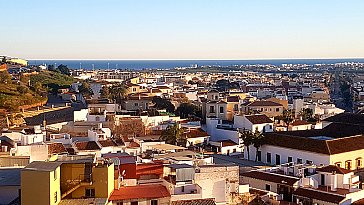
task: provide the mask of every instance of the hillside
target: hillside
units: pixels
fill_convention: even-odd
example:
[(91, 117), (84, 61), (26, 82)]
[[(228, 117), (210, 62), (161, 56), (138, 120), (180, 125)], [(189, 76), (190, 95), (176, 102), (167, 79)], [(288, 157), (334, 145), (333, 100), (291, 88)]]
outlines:
[[(47, 71), (43, 71), (39, 73), (34, 75), (22, 77), (20, 82), (16, 82), (11, 80), (11, 76), (5, 71), (0, 71), (0, 110), (8, 112), (14, 112), (18, 111), (23, 108), (25, 109), (41, 105), (47, 102), (47, 91), (57, 92), (58, 88), (67, 87), (71, 85), (74, 80), (72, 77), (56, 72)], [(30, 86), (26, 85), (30, 78)]]
[(27, 107), (32, 105), (45, 103), (47, 99), (45, 96), (45, 98), (41, 96), (33, 91), (27, 86), (21, 83), (17, 83), (13, 82), (10, 80), (8, 80), (10, 75), (6, 71), (2, 71), (0, 74), (1, 75), (0, 80), (1, 84), (0, 89), (0, 109), (8, 112), (17, 111), (23, 107)]
[(39, 83), (44, 87), (46, 87), (52, 92), (56, 93), (59, 88), (63, 88), (68, 87), (74, 82), (74, 78), (71, 77), (60, 73), (59, 72), (49, 71), (43, 71), (41, 72), (40, 72), (36, 75), (32, 75), (30, 76), (30, 80), (31, 86), (36, 87), (36, 84)]

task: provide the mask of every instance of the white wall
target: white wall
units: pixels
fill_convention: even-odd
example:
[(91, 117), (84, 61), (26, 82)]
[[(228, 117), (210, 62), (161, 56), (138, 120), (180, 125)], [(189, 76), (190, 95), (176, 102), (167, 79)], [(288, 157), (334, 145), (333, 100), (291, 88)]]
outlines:
[(74, 122), (79, 121), (87, 121), (87, 119), (88, 109), (82, 109), (78, 111), (74, 111)]
[[(271, 164), (275, 164), (276, 162), (276, 154), (280, 154), (280, 158), (281, 164), (289, 162), (288, 161), (288, 157), (293, 157), (293, 162), (297, 163), (297, 158), (301, 158), (303, 163), (306, 163), (306, 159), (311, 161), (315, 164), (318, 165), (322, 164), (325, 165), (329, 165), (330, 163), (330, 156), (328, 155), (316, 153), (305, 151), (286, 148), (282, 147), (278, 147), (269, 145), (264, 145), (259, 149), (261, 152), (261, 156), (262, 162), (267, 163), (266, 157), (268, 152), (271, 153)], [(256, 149), (252, 146), (250, 146), (250, 160), (256, 159), (255, 158)], [(247, 152), (245, 152), (244, 156), (247, 160)]]

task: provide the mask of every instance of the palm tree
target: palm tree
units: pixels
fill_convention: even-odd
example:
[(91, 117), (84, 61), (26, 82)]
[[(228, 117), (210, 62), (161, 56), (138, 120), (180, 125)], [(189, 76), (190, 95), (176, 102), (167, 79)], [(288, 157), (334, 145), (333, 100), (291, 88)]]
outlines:
[(281, 118), (285, 123), (287, 126), (287, 131), (290, 124), (294, 119), (293, 115), (292, 110), (284, 110), (282, 114)]
[(250, 159), (250, 145), (254, 144), (253, 143), (253, 133), (250, 131), (245, 129), (241, 132), (240, 133), (240, 137), (243, 141), (243, 143), (247, 150), (247, 155), (249, 161)]
[(122, 98), (123, 100), (126, 94), (127, 94), (127, 90), (126, 86), (120, 83), (119, 84), (115, 84), (110, 87), (109, 90), (110, 95), (110, 99), (119, 104), (121, 104)]
[(262, 132), (261, 132), (257, 130), (256, 130), (253, 135), (252, 143), (256, 150), (256, 154), (255, 161), (258, 161), (258, 155), (259, 149), (264, 143), (265, 137)]
[(311, 119), (312, 119), (313, 114), (313, 110), (309, 108), (303, 108), (299, 113), (299, 114), (302, 118), (302, 119), (307, 121)]
[(186, 136), (183, 128), (179, 128), (178, 124), (173, 124), (175, 125), (170, 125), (165, 129), (167, 130), (163, 130), (159, 139), (164, 141), (168, 144), (172, 144), (177, 145), (177, 143), (185, 143), (186, 141)]

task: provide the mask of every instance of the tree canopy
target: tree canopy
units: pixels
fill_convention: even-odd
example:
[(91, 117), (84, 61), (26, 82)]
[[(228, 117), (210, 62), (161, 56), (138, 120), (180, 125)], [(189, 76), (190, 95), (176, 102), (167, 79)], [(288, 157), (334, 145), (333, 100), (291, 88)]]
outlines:
[(201, 108), (193, 104), (189, 103), (183, 103), (179, 105), (179, 106), (176, 110), (176, 114), (183, 118), (186, 118), (196, 116), (201, 118), (202, 117), (202, 113)]
[(159, 109), (166, 109), (167, 112), (172, 113), (175, 111), (175, 106), (172, 104), (170, 100), (163, 98), (162, 98), (158, 96), (154, 96), (152, 101), (155, 105), (154, 104), (154, 108)]

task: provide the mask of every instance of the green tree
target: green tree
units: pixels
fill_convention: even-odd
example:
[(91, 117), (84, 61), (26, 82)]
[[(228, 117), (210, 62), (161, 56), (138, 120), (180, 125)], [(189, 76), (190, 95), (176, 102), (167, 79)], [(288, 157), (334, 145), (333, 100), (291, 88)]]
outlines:
[(199, 107), (193, 104), (189, 103), (183, 103), (179, 105), (179, 106), (176, 110), (176, 114), (183, 118), (187, 118), (191, 116), (193, 116), (202, 117), (201, 110)]
[(309, 108), (303, 108), (299, 113), (299, 114), (302, 118), (303, 120), (310, 121), (312, 119), (313, 115), (313, 110)]
[(258, 159), (258, 155), (259, 149), (264, 143), (265, 138), (264, 134), (257, 130), (253, 133), (252, 139), (252, 143), (256, 150), (255, 161), (259, 160)]
[(248, 160), (250, 160), (250, 145), (254, 144), (253, 143), (253, 137), (254, 137), (252, 132), (248, 130), (245, 129), (241, 131), (239, 129), (240, 134), (240, 138), (241, 138), (245, 147), (246, 147)]
[(69, 75), (67, 76), (71, 75), (70, 69), (66, 66), (68, 65), (64, 65), (62, 64), (58, 66), (57, 69), (59, 72), (65, 75)]
[(12, 83), (11, 79), (12, 79), (11, 75), (6, 71), (0, 71), (0, 83), (6, 84), (10, 84)]
[(93, 93), (93, 92), (91, 88), (89, 83), (85, 82), (82, 82), (82, 83), (79, 87), (78, 89), (80, 94), (81, 93), (84, 96), (89, 97), (94, 94)]
[(293, 110), (284, 110), (282, 114), (281, 118), (285, 123), (287, 127), (287, 131), (288, 130), (288, 126), (293, 122), (294, 118), (292, 111)]
[(102, 87), (100, 91), (100, 95), (103, 99), (104, 98), (110, 99), (110, 92), (109, 88), (105, 85), (103, 86)]
[(180, 128), (178, 124), (173, 124), (175, 125), (170, 125), (164, 130), (163, 130), (159, 139), (164, 141), (168, 144), (175, 144), (173, 145), (181, 144), (181, 143), (185, 145), (186, 143), (186, 136), (183, 128)]
[(120, 83), (112, 85), (109, 89), (110, 97), (111, 101), (112, 100), (116, 103), (121, 104), (122, 101), (125, 97), (127, 93), (127, 90), (126, 86)]
[(154, 108), (159, 109), (166, 109), (167, 112), (173, 113), (175, 111), (175, 107), (171, 102), (170, 100), (165, 99), (158, 96), (154, 96), (152, 100), (152, 101), (155, 105), (154, 104)]

